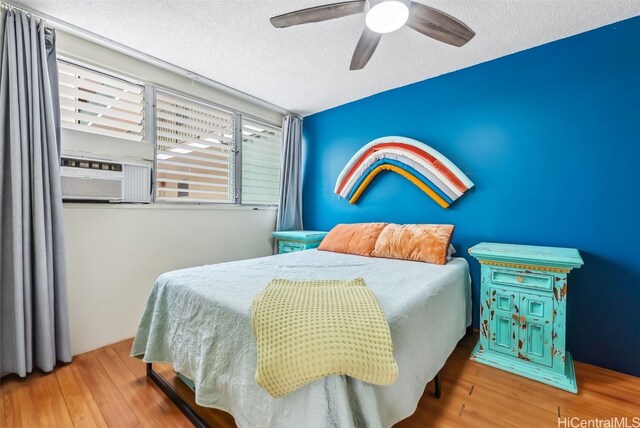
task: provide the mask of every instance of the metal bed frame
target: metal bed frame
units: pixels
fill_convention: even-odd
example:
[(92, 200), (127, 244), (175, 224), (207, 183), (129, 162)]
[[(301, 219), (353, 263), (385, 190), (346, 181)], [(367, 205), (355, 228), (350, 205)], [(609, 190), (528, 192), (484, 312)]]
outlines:
[[(153, 370), (153, 363), (146, 363), (146, 369), (147, 377), (154, 381), (163, 392), (178, 408), (193, 424), (197, 428), (211, 428), (208, 424), (176, 391), (160, 374)], [(441, 396), (441, 387), (439, 373), (437, 373), (434, 379), (435, 389), (434, 395), (438, 400)]]

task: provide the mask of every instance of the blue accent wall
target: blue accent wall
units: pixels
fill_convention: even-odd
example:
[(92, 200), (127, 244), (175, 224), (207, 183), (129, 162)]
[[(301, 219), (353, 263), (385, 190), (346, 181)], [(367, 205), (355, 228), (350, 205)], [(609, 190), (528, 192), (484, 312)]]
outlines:
[[(481, 241), (572, 247), (579, 248), (586, 265), (570, 274), (568, 297), (568, 347), (575, 359), (640, 376), (640, 16), (631, 19), (425, 81), (395, 89), (307, 117), (304, 122), (304, 228), (324, 231), (341, 222), (450, 223), (456, 225), (453, 242), (460, 254), (469, 259), (474, 283), (474, 326), (478, 321), (479, 264), (468, 256), (465, 250)], [(333, 193), (336, 178), (350, 157), (367, 142), (385, 135), (401, 135), (422, 141), (444, 154), (472, 179), (477, 186), (445, 210), (411, 183), (393, 172), (380, 173), (354, 207)], [(473, 41), (463, 49), (473, 50)]]

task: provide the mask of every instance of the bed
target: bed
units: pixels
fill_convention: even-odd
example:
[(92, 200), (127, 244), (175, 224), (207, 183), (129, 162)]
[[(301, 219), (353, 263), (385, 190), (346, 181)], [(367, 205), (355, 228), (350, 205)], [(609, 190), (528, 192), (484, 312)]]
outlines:
[[(132, 350), (132, 355), (143, 358), (145, 362), (170, 362), (176, 371), (193, 381), (197, 405), (225, 410), (231, 414), (239, 427), (388, 427), (414, 413), (427, 383), (433, 379), (442, 367), (471, 322), (471, 295), (468, 263), (462, 258), (454, 258), (444, 266), (410, 261), (368, 257), (313, 250), (308, 250), (260, 258), (197, 267), (165, 273), (158, 278), (150, 295)], [(271, 279), (280, 278), (295, 280), (322, 279), (350, 279), (362, 276), (382, 306), (389, 323), (399, 374), (398, 380), (390, 386), (376, 386), (345, 376), (329, 376), (309, 384), (282, 398), (273, 398), (255, 382), (256, 346), (251, 330), (251, 305), (254, 296), (265, 288)]]

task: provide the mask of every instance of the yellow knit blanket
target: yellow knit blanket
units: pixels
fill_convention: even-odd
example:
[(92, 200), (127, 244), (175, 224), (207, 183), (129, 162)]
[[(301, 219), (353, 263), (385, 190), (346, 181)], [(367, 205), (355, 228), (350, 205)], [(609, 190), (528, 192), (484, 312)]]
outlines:
[(257, 341), (257, 362), (256, 381), (274, 397), (286, 395), (306, 384), (328, 375), (347, 375), (376, 385), (387, 385), (393, 383), (398, 375), (389, 328), (385, 316), (374, 295), (366, 286), (362, 277), (349, 281), (327, 280), (306, 281), (272, 280), (265, 290), (254, 298), (252, 309), (252, 329)]

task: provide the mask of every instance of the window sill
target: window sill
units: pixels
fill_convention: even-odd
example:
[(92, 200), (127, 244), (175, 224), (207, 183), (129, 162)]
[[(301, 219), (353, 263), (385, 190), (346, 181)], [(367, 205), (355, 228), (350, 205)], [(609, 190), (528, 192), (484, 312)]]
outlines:
[(158, 202), (147, 204), (125, 203), (93, 203), (71, 202), (63, 202), (63, 209), (130, 209), (141, 210), (210, 210), (214, 211), (218, 210), (222, 211), (224, 210), (273, 211), (277, 211), (277, 206), (273, 205), (261, 206), (263, 205), (248, 205), (226, 204), (184, 204), (174, 203), (176, 204)]

